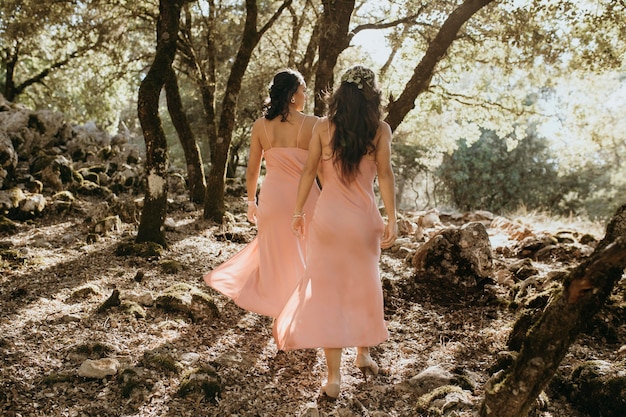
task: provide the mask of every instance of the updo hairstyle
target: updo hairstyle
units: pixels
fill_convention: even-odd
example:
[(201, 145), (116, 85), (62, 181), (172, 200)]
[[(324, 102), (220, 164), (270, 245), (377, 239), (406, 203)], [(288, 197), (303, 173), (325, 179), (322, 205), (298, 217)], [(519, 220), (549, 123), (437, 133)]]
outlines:
[(283, 122), (286, 121), (289, 114), (289, 105), (292, 98), (297, 91), (300, 85), (306, 84), (303, 77), (298, 71), (291, 69), (287, 69), (277, 73), (274, 77), (269, 88), (269, 96), (264, 105), (264, 117), (270, 121), (280, 115)]

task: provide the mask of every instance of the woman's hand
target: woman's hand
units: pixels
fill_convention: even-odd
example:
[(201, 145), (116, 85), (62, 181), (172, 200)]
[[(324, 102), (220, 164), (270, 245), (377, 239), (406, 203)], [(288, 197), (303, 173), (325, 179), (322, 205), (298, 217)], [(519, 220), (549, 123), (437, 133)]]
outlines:
[(383, 238), (380, 245), (382, 249), (387, 249), (391, 247), (394, 243), (397, 238), (398, 233), (398, 229), (396, 221), (391, 221), (386, 224), (384, 231)]
[(301, 214), (296, 214), (293, 216), (292, 223), (292, 231), (294, 235), (303, 240), (305, 231), (304, 230), (305, 226), (304, 215), (303, 213)]
[(257, 206), (256, 202), (252, 201), (248, 201), (247, 215), (248, 221), (254, 224), (258, 223), (257, 222)]

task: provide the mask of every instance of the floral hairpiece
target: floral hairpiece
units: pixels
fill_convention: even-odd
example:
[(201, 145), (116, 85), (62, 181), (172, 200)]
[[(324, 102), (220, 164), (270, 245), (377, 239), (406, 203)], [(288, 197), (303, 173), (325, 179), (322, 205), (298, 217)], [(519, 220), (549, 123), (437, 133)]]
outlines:
[(363, 89), (363, 83), (367, 84), (370, 88), (374, 88), (374, 79), (375, 75), (371, 70), (362, 66), (354, 66), (345, 71), (341, 78), (341, 82), (345, 82), (355, 84), (359, 89)]

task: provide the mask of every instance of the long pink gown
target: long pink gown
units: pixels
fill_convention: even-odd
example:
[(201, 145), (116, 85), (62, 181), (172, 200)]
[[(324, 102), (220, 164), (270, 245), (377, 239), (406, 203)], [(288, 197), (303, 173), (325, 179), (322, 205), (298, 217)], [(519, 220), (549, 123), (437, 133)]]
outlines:
[(275, 321), (273, 331), (276, 344), (280, 350), (285, 350), (322, 347), (326, 348), (361, 347), (374, 346), (387, 339), (388, 333), (384, 319), (383, 298), (378, 266), (380, 254), (380, 243), (384, 230), (384, 225), (378, 209), (373, 189), (373, 181), (377, 171), (375, 161), (363, 159), (360, 164), (360, 172), (355, 181), (347, 185), (341, 181), (332, 160), (322, 160), (324, 183), (311, 223), (305, 231), (308, 235), (307, 264), (304, 277)]
[[(264, 153), (266, 164), (266, 175), (259, 194), (257, 217), (258, 232), (256, 237), (243, 249), (233, 257), (203, 277), (208, 285), (232, 299), (241, 308), (266, 316), (275, 317), (279, 314), (304, 273), (304, 258), (307, 242), (296, 237), (291, 230), (292, 218), (296, 200), (298, 183), (309, 151), (296, 147), (271, 147), (271, 140), (265, 131), (269, 146)], [(310, 222), (319, 193), (319, 188), (314, 186), (304, 207), (306, 214), (305, 221)], [(297, 140), (300, 139), (301, 124)]]

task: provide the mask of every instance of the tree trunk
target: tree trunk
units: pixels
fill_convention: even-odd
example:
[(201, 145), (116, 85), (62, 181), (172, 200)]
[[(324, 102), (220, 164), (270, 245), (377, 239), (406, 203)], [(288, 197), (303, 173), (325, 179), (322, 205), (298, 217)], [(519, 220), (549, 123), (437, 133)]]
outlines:
[(245, 140), (243, 137), (233, 142), (231, 140), (231, 147), (229, 155), (229, 160), (227, 166), (226, 178), (235, 178), (237, 173), (236, 172), (239, 165), (239, 151), (243, 145), (247, 142), (247, 137)]
[(256, 0), (246, 0), (246, 20), (242, 40), (228, 79), (222, 103), (222, 109), (217, 131), (217, 137), (209, 139), (211, 154), (211, 168), (207, 181), (207, 191), (204, 208), (204, 218), (221, 223), (225, 212), (224, 197), (226, 167), (229, 159), (229, 149), (235, 121), (237, 101), (241, 88), (243, 77), (250, 61), (254, 49), (263, 35), (273, 24), (285, 8), (291, 4), (292, 0), (286, 0), (261, 30), (256, 30), (258, 9)]
[(15, 83), (15, 70), (19, 57), (18, 52), (20, 48), (15, 48), (15, 55), (11, 55), (8, 60), (5, 75), (6, 79), (4, 95), (7, 100), (11, 101), (15, 101), (17, 97), (23, 93), (31, 85), (44, 83), (45, 78), (52, 72), (67, 65), (71, 60), (83, 54), (83, 53), (90, 48), (85, 47), (80, 50), (75, 51), (70, 54), (64, 59), (51, 64), (49, 67), (42, 70), (37, 74), (17, 85)]
[(16, 89), (14, 77), (15, 77), (15, 68), (17, 64), (19, 55), (19, 44), (16, 44), (15, 49), (7, 48), (6, 56), (7, 54), (5, 77), (4, 96), (8, 101), (13, 102), (16, 97)]
[(319, 49), (319, 57), (315, 80), (315, 97), (314, 114), (318, 116), (323, 116), (326, 109), (326, 105), (324, 99), (324, 92), (332, 90), (334, 82), (334, 69), (336, 65), (338, 57), (349, 45), (352, 36), (349, 32), (349, 26), (352, 14), (355, 4), (355, 0), (322, 0), (324, 10), (322, 20), (322, 33), (320, 34)]
[(206, 184), (200, 151), (190, 126), (186, 115), (183, 110), (178, 84), (174, 70), (170, 67), (166, 75), (165, 88), (166, 93), (168, 110), (174, 126), (178, 134), (183, 149), (187, 167), (188, 185), (191, 201), (200, 204), (204, 203), (206, 188)]
[(154, 60), (146, 76), (141, 83), (138, 95), (138, 114), (146, 145), (146, 162), (147, 188), (136, 242), (155, 242), (165, 246), (165, 238), (162, 228), (166, 214), (167, 196), (167, 173), (168, 165), (167, 142), (158, 113), (159, 109), (159, 96), (164, 85), (176, 52), (176, 46), (182, 0), (160, 0), (159, 9), (160, 13), (157, 25), (157, 44)]
[(601, 308), (622, 276), (626, 267), (626, 205), (623, 205), (609, 223), (605, 237), (594, 251), (590, 258), (571, 271), (564, 283), (562, 291), (548, 304), (535, 323), (528, 323), (529, 330), (522, 341), (520, 351), (514, 363), (500, 374), (495, 374), (485, 386), (485, 396), (480, 411), (480, 417), (525, 417), (536, 399), (555, 373), (560, 363), (582, 328)]
[(385, 120), (390, 126), (393, 132), (396, 129), (409, 112), (415, 107), (415, 101), (419, 94), (423, 93), (428, 88), (436, 66), (443, 57), (452, 43), (456, 38), (458, 31), (478, 10), (495, 0), (466, 0), (448, 16), (434, 39), (429, 45), (425, 54), (414, 70), (414, 74), (408, 82), (398, 99), (389, 103), (388, 108), (388, 114)]
[(320, 28), (321, 22), (318, 18), (314, 27), (308, 44), (304, 55), (301, 62), (296, 65), (297, 69), (303, 76), (307, 84), (309, 84), (315, 69), (315, 65), (314, 65), (316, 53), (319, 47), (321, 32)]

